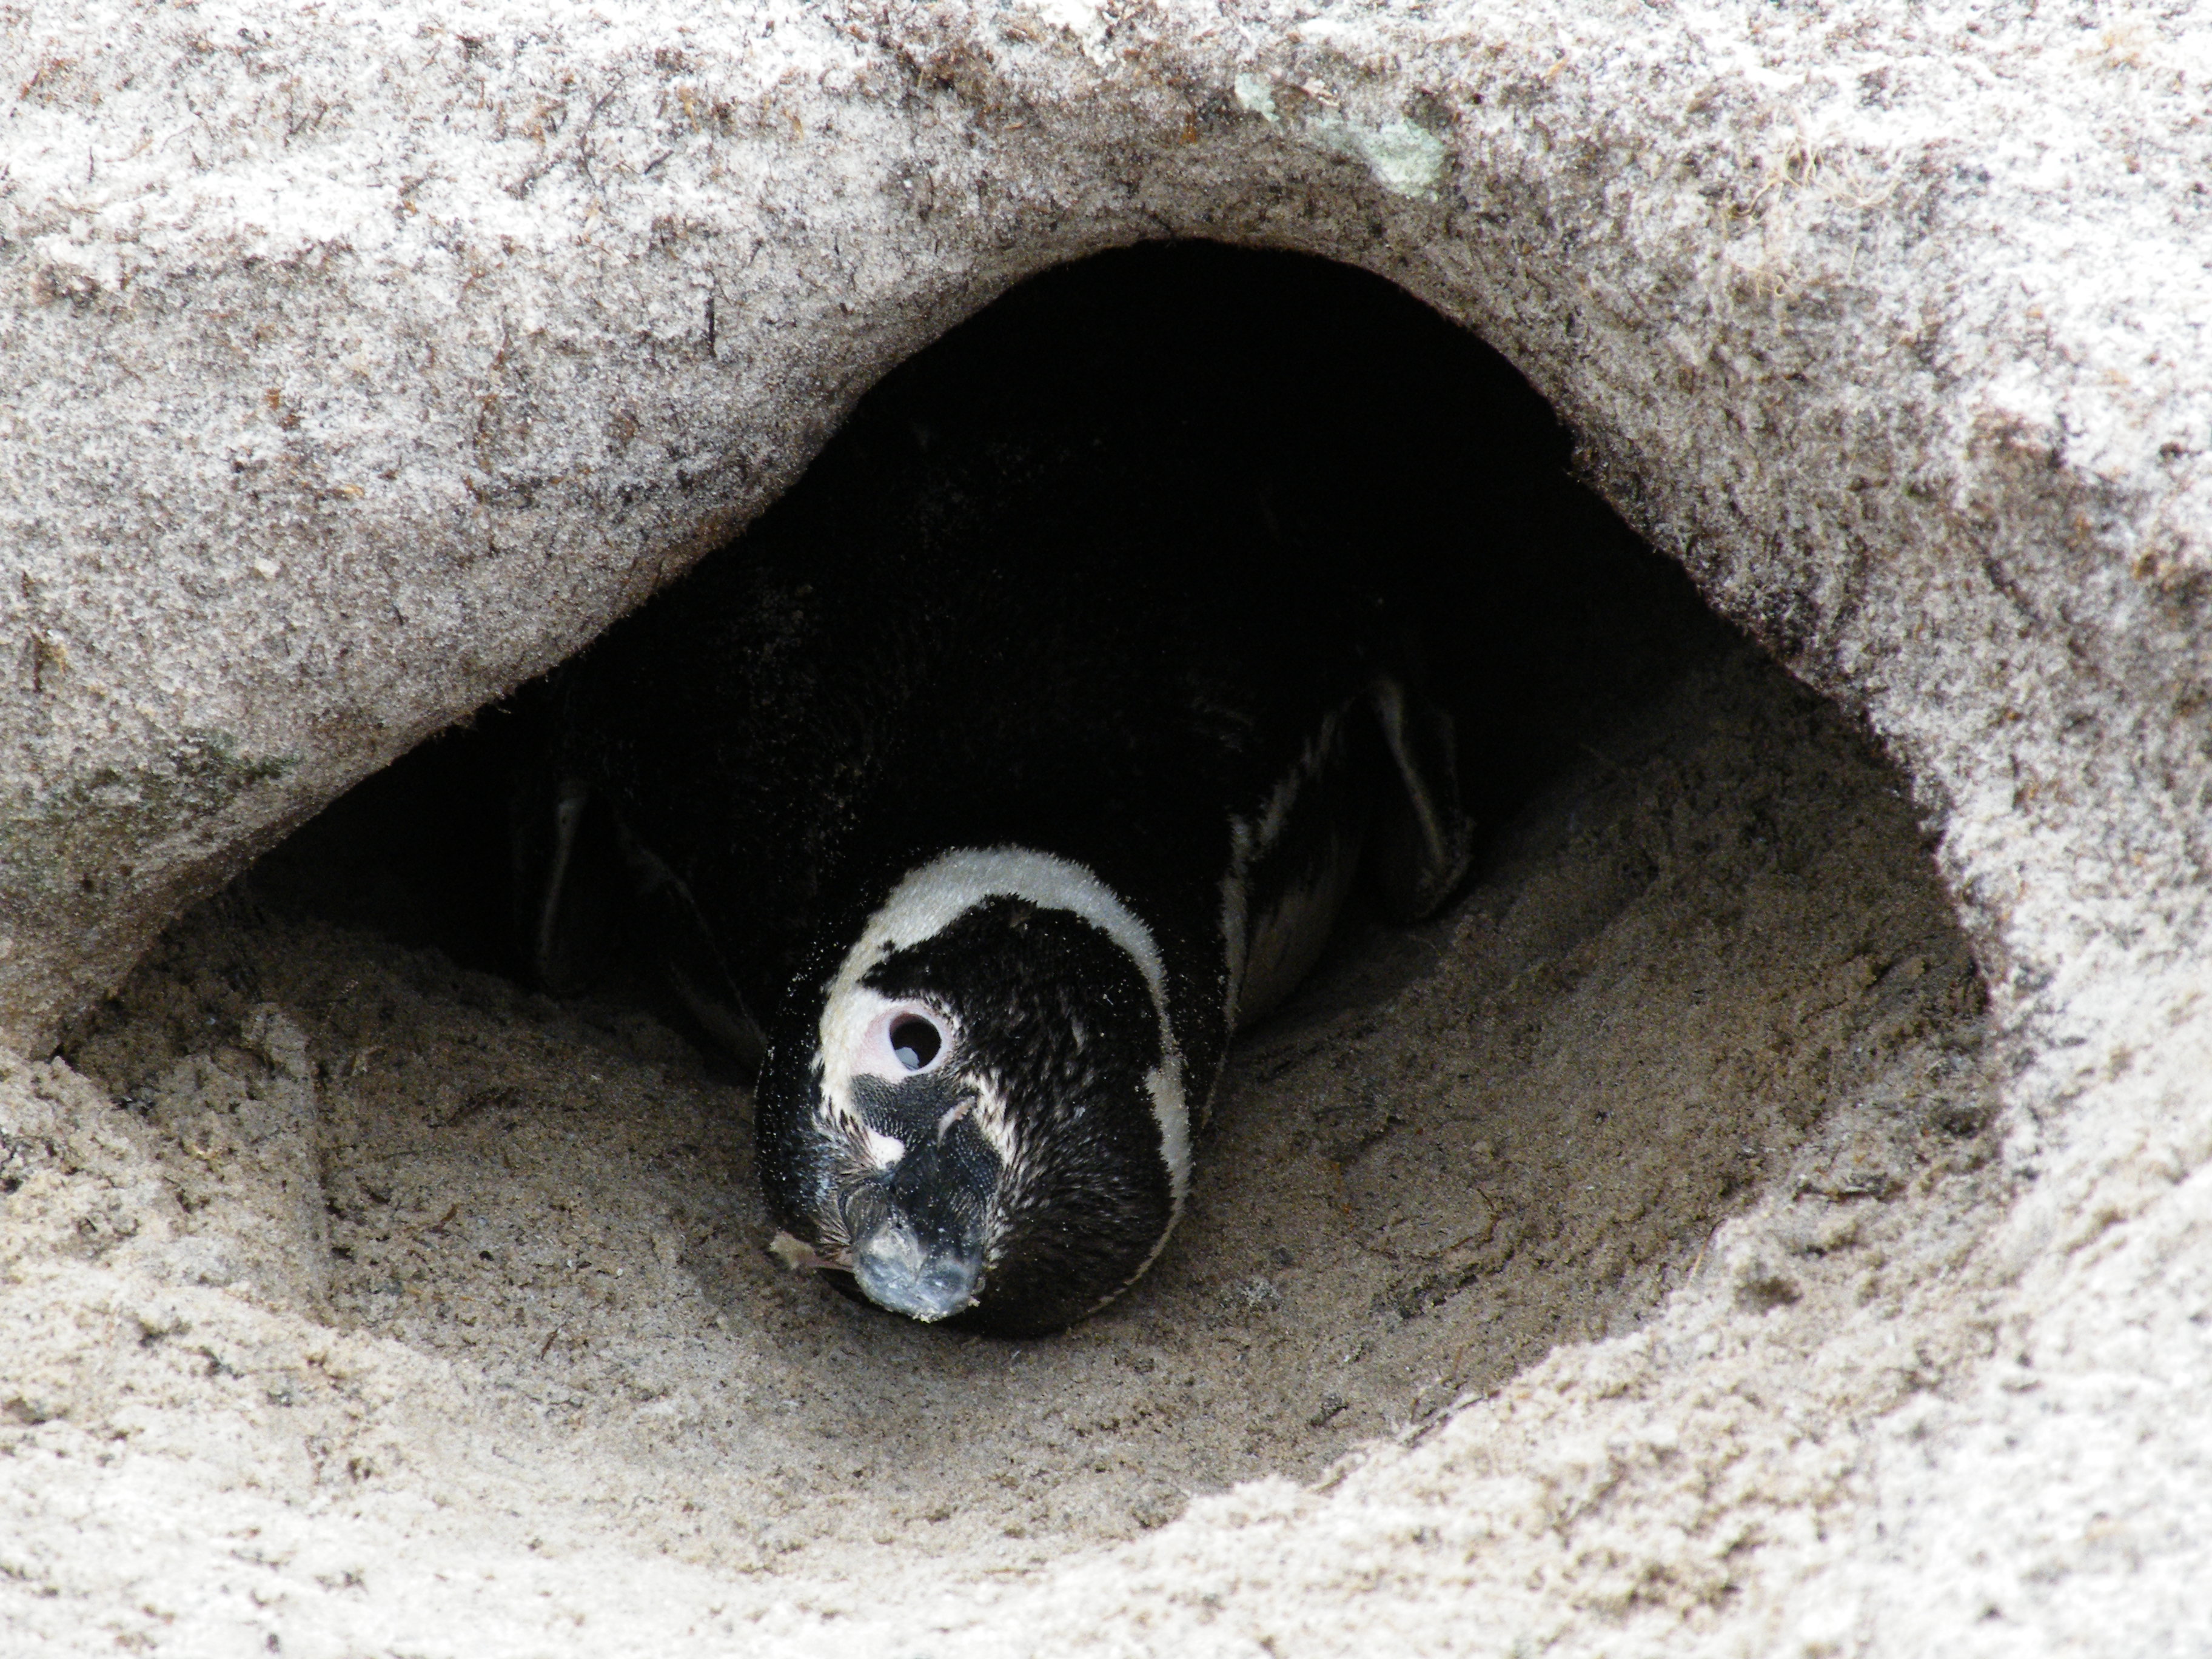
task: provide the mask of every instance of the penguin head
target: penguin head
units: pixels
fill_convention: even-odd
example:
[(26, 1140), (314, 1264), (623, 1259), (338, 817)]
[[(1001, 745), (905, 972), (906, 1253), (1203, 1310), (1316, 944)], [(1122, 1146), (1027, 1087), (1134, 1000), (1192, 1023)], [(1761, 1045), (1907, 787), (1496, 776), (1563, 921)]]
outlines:
[(1159, 1250), (1179, 1207), (1188, 1166), (1182, 1066), (1167, 1018), (1164, 980), (1152, 936), (1125, 904), (1083, 866), (1048, 854), (1004, 848), (945, 854), (907, 874), (823, 977), (807, 976), (772, 1036), (757, 1111), (761, 1176), (776, 1220), (812, 1263), (843, 1270), (868, 1300), (908, 1316), (1014, 1335), (1057, 1329), (1094, 1310), (1134, 1280)]

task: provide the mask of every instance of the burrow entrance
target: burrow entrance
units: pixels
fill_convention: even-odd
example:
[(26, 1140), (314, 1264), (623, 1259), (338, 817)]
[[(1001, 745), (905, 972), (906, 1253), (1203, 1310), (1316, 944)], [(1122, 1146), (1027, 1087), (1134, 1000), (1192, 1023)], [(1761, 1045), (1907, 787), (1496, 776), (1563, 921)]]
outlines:
[[(1396, 931), (1356, 910), (1308, 987), (1234, 1056), (1177, 1238), (1135, 1293), (1063, 1337), (1017, 1345), (933, 1332), (852, 1304), (774, 1262), (752, 1184), (745, 1086), (634, 973), (565, 1004), (520, 984), (507, 943), (498, 709), (362, 786), (169, 933), (70, 1056), (139, 1119), (179, 1213), (170, 1276), (238, 1290), (438, 1361), (454, 1403), (435, 1445), (319, 1453), (314, 1480), (408, 1485), (485, 1504), (499, 1465), (532, 1497), (485, 1523), (607, 1534), (723, 1568), (823, 1577), (1015, 1571), (1171, 1519), (1192, 1495), (1270, 1472), (1310, 1480), (1365, 1441), (1419, 1433), (1465, 1395), (1494, 1389), (1552, 1346), (1632, 1327), (1696, 1269), (1717, 1224), (1781, 1182), (1836, 1212), (1894, 1205), (1983, 1156), (1982, 992), (1898, 778), (1844, 719), (1766, 661), (1571, 479), (1569, 439), (1507, 365), (1379, 280), (1294, 258), (1183, 246), (1106, 257), (1028, 284), (901, 371), (981, 396), (1020, 395), (1146, 441), (1209, 446), (1224, 481), (1276, 512), (1371, 539), (1420, 584), (1436, 665), (1460, 708), (1483, 848), (1473, 882), (1437, 921)], [(1739, 1292), (1750, 1313), (1791, 1302), (1818, 1243)]]

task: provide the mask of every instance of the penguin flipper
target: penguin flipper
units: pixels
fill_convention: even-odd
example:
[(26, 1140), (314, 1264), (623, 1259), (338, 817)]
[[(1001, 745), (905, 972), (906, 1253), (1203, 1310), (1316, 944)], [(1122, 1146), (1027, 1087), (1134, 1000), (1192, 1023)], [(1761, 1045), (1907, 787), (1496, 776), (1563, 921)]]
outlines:
[(1370, 834), (1368, 859), (1382, 905), (1393, 921), (1409, 922), (1432, 914), (1463, 878), (1472, 858), (1472, 824), (1462, 807), (1457, 776), (1455, 724), (1449, 712), (1392, 676), (1376, 683), (1371, 701), (1382, 739), (1385, 772), (1392, 781), (1380, 792)]
[(549, 767), (532, 767), (516, 780), (510, 802), (510, 901), (517, 945), (530, 979), (556, 997), (578, 994), (595, 982), (612, 939), (619, 896), (605, 866), (603, 832), (586, 781)]
[(648, 943), (670, 987), (705, 1032), (742, 1064), (757, 1066), (766, 1056), (765, 1034), (741, 994), (721, 951), (687, 884), (659, 858), (629, 833), (626, 825), (617, 823), (621, 848), (635, 887), (636, 901)]
[(742, 1063), (757, 1065), (767, 1046), (686, 886), (662, 861), (638, 845), (616, 816), (581, 778), (546, 771), (521, 783), (512, 810), (514, 907), (520, 945), (531, 978), (550, 995), (580, 995), (597, 983), (620, 943), (625, 921), (640, 930), (674, 993), (705, 1032)]

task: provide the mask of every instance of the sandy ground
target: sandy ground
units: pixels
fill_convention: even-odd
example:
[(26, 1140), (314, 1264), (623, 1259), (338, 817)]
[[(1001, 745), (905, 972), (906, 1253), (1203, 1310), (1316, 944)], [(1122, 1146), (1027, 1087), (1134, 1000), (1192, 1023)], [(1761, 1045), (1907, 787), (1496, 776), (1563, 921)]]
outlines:
[[(1186, 1223), (1152, 1277), (1116, 1307), (1061, 1338), (1018, 1345), (946, 1334), (878, 1314), (774, 1262), (750, 1176), (746, 1092), (647, 1008), (615, 998), (562, 1007), (493, 974), (305, 909), (296, 881), (247, 882), (179, 923), (69, 1060), (8, 1079), (10, 1364), (0, 1468), (54, 1480), (53, 1458), (164, 1458), (211, 1494), (246, 1491), (297, 1526), (284, 1562), (362, 1516), (553, 1560), (579, 1547), (696, 1565), (730, 1604), (885, 1605), (1032, 1573), (1173, 1521), (1193, 1498), (1270, 1474), (1310, 1483), (1378, 1437), (1415, 1440), (1558, 1346), (1634, 1330), (1698, 1271), (1717, 1225), (1757, 1202), (1805, 1211), (1790, 1251), (1738, 1278), (1739, 1311), (1780, 1310), (1873, 1219), (1990, 1179), (1979, 987), (1896, 781), (1835, 714), (1717, 629), (1690, 627), (1650, 699), (1591, 724), (1566, 765), (1493, 833), (1477, 882), (1441, 921), (1404, 933), (1357, 916), (1294, 1006), (1242, 1042), (1217, 1105)], [(21, 1529), (0, 1566), (0, 1596), (56, 1634), (96, 1626), (163, 1647), (178, 1610), (101, 1589), (114, 1566)], [(241, 1632), (305, 1631), (281, 1598), (230, 1607)], [(380, 1573), (367, 1549), (316, 1579), (337, 1603)]]

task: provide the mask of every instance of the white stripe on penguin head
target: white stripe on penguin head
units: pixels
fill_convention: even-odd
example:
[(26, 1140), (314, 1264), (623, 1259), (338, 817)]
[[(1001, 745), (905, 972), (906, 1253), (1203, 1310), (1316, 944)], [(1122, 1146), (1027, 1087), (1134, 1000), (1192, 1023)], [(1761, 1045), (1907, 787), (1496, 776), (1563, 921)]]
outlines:
[(849, 1096), (852, 1053), (861, 1029), (881, 1000), (861, 983), (867, 973), (894, 953), (936, 936), (961, 916), (994, 897), (1016, 897), (1042, 908), (1069, 911), (1097, 927), (1128, 956), (1146, 983), (1159, 1023), (1165, 1058), (1146, 1080), (1177, 1212), (1188, 1189), (1190, 1127), (1181, 1062), (1169, 1018), (1164, 964), (1153, 934), (1121, 899), (1086, 866), (1064, 857), (1029, 848), (1006, 847), (949, 851), (908, 872), (873, 914), (830, 982), (818, 1030), (825, 1093), (842, 1112)]

